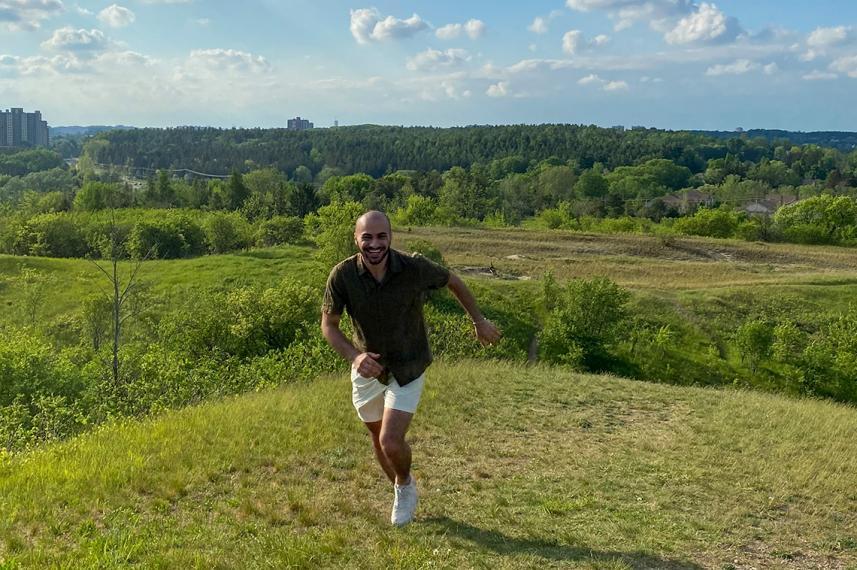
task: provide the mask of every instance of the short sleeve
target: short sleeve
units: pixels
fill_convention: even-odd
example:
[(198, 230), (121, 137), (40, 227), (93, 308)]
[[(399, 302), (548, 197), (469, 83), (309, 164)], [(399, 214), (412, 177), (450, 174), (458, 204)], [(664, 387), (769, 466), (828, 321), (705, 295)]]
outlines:
[(340, 266), (336, 266), (331, 272), (328, 278), (324, 294), (322, 308), (323, 313), (341, 315), (346, 305), (346, 293), (342, 283), (341, 275), (342, 275)]
[(448, 284), (450, 273), (448, 269), (436, 263), (421, 255), (418, 254), (413, 257), (420, 269), (420, 279), (422, 287), (426, 289), (439, 289), (444, 287)]

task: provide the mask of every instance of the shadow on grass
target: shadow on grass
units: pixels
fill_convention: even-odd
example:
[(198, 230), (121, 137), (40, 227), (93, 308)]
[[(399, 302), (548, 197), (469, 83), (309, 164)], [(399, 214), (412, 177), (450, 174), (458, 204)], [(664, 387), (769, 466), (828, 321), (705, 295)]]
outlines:
[(580, 546), (571, 546), (548, 540), (514, 538), (493, 530), (486, 530), (445, 517), (433, 517), (423, 521), (428, 525), (438, 527), (439, 532), (446, 535), (461, 538), (493, 551), (501, 555), (530, 554), (557, 561), (621, 562), (633, 569), (702, 570), (703, 567), (692, 562), (663, 558), (641, 552), (599, 551)]

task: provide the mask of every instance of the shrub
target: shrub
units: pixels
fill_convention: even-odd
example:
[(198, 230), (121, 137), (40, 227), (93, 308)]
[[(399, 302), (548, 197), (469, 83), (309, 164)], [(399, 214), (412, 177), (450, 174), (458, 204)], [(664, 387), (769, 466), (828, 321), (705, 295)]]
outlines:
[(291, 216), (276, 216), (261, 223), (256, 234), (256, 245), (262, 247), (266, 247), (283, 244), (292, 244), (297, 242), (302, 238), (304, 227), (304, 222), (300, 218)]
[(722, 207), (717, 209), (701, 208), (694, 215), (676, 220), (673, 227), (677, 232), (685, 234), (721, 238), (726, 238), (734, 236), (741, 220), (741, 215), (727, 208)]
[(331, 267), (346, 258), (356, 253), (357, 249), (354, 240), (354, 229), (356, 220), (365, 210), (359, 202), (335, 202), (319, 208), (317, 212), (309, 215), (304, 219), (307, 236), (314, 241), (319, 248), (317, 258), (327, 266)]
[(141, 220), (135, 224), (128, 237), (127, 248), (129, 254), (135, 257), (145, 257), (150, 251), (154, 251), (154, 257), (163, 258), (174, 258), (187, 257), (204, 253), (205, 249), (205, 235), (201, 227), (188, 216), (178, 214)]
[(407, 244), (408, 251), (414, 253), (419, 254), (440, 265), (446, 266), (446, 263), (440, 250), (429, 241), (422, 239), (408, 239)]
[(847, 196), (834, 196), (822, 194), (784, 206), (775, 212), (774, 221), (788, 241), (801, 243), (836, 244), (854, 237), (857, 227), (857, 201)]
[(250, 245), (251, 228), (248, 222), (239, 214), (232, 212), (226, 213), (218, 212), (210, 215), (203, 221), (203, 229), (208, 247), (210, 253), (219, 254), (245, 248)]
[(603, 368), (609, 359), (608, 346), (614, 339), (617, 331), (627, 317), (626, 304), (630, 298), (630, 293), (607, 278), (598, 278), (590, 280), (577, 279), (569, 282), (555, 301), (556, 305), (548, 315), (540, 337), (540, 356), (547, 361), (595, 370)]

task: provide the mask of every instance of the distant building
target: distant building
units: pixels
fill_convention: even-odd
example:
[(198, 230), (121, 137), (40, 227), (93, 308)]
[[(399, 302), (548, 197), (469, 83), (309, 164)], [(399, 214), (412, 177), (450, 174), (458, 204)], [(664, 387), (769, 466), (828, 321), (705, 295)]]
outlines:
[(49, 134), (47, 122), (43, 120), (39, 110), (26, 114), (22, 108), (12, 108), (0, 112), (0, 147), (14, 147), (49, 146)]
[(288, 130), (306, 130), (314, 128), (314, 124), (311, 122), (298, 116), (293, 119), (289, 119), (287, 125)]
[(744, 206), (742, 210), (749, 215), (755, 215), (764, 217), (768, 217), (774, 214), (780, 207), (798, 202), (798, 197), (793, 195), (772, 194), (765, 198), (752, 201)]

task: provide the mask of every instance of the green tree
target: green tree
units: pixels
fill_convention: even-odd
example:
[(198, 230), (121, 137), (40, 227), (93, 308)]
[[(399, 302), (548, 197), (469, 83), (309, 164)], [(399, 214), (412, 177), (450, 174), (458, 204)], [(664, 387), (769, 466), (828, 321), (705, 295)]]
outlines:
[(576, 279), (569, 282), (556, 301), (556, 305), (548, 316), (540, 336), (540, 356), (549, 362), (579, 366), (589, 370), (608, 369), (610, 360), (609, 347), (628, 315), (626, 306), (631, 294), (607, 278), (596, 278), (591, 280)]
[(344, 259), (356, 253), (357, 249), (354, 239), (354, 229), (357, 218), (364, 212), (363, 206), (357, 202), (336, 202), (319, 208), (317, 212), (305, 217), (305, 230), (308, 237), (318, 246), (317, 257), (326, 267), (332, 267)]
[(857, 230), (857, 201), (847, 196), (834, 196), (823, 194), (781, 207), (774, 215), (774, 222), (787, 240), (802, 243), (822, 243), (835, 244), (854, 237)]
[(734, 336), (734, 341), (740, 352), (742, 362), (747, 362), (755, 375), (759, 364), (770, 356), (772, 347), (774, 340), (774, 333), (773, 329), (767, 322), (760, 320), (750, 320), (739, 326)]

